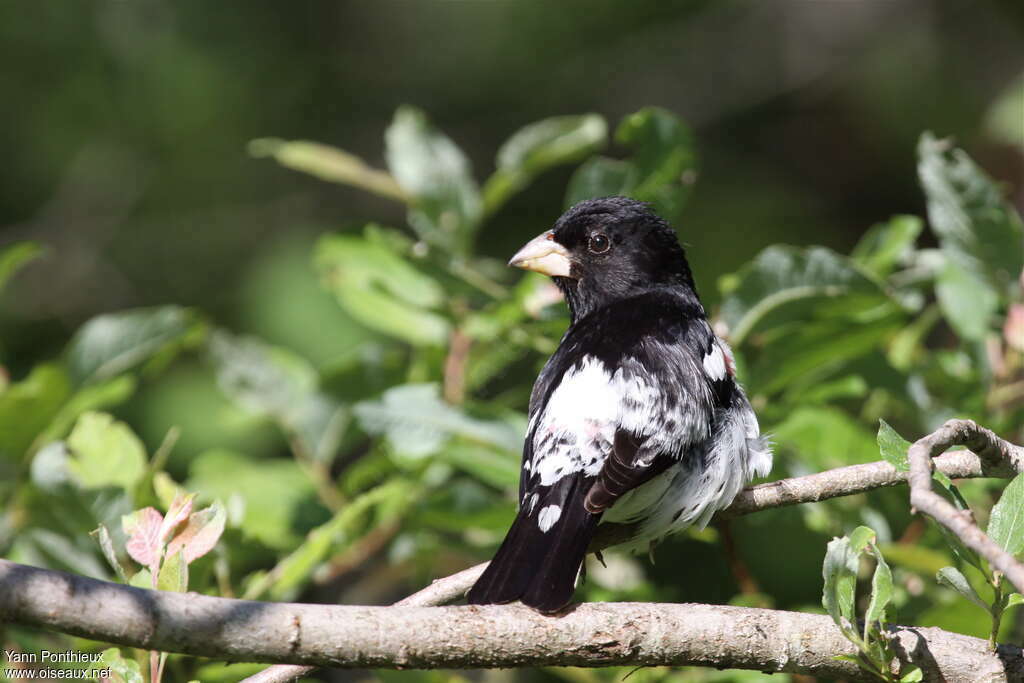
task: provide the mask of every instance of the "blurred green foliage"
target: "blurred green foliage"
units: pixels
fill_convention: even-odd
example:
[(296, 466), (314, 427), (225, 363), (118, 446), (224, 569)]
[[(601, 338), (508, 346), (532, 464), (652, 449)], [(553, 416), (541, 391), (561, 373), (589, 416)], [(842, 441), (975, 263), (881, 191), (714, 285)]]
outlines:
[[(690, 196), (697, 163), (693, 134), (683, 120), (663, 108), (645, 107), (610, 127), (599, 114), (549, 117), (517, 131), (499, 149), (492, 175), (479, 182), (461, 148), (420, 110), (403, 105), (384, 134), (386, 170), (326, 144), (261, 138), (249, 151), (324, 180), (370, 191), (402, 206), (408, 230), (368, 221), (360, 230), (323, 233), (303, 259), (323, 288), (319, 292), (268, 265), (272, 287), (251, 294), (287, 319), (288, 346), (240, 333), (201, 310), (168, 305), (103, 314), (82, 324), (60, 353), (0, 389), (0, 553), (11, 559), (107, 579), (139, 580), (121, 518), (148, 505), (166, 511), (186, 491), (223, 512), (224, 535), (215, 549), (186, 568), (191, 590), (257, 599), (387, 603), (442, 575), (490, 556), (513, 515), (526, 404), (533, 379), (567, 325), (554, 285), (533, 273), (519, 278), (481, 248), (482, 229), (517, 192), (561, 164), (578, 164), (568, 181), (564, 204), (617, 191), (644, 199), (675, 219)], [(919, 140), (918, 169), (929, 220), (902, 214), (869, 229), (848, 255), (823, 246), (771, 245), (719, 282), (715, 326), (735, 346), (737, 365), (777, 454), (773, 479), (884, 458), (902, 467), (906, 444), (885, 419), (907, 434), (922, 434), (953, 415), (972, 418), (1017, 441), (1024, 412), (1024, 296), (1019, 281), (1024, 255), (1021, 221), (997, 184), (961, 151), (927, 133)], [(850, 632), (865, 652), (878, 657), (877, 622), (883, 618), (989, 636), (996, 607), (1001, 614), (1018, 604), (977, 558), (949, 547), (938, 529), (909, 515), (905, 490), (886, 491), (760, 514), (680, 538), (659, 548), (657, 566), (637, 557), (610, 555), (607, 567), (593, 562), (578, 596), (587, 600), (692, 600), (816, 610), (827, 540), (864, 524), (872, 527), (833, 543), (825, 573), (826, 607), (851, 623), (859, 602), (869, 617), (863, 633)], [(1024, 549), (1019, 478), (993, 511), (988, 530), (1014, 553)], [(200, 419), (161, 415), (164, 432), (153, 441), (154, 420), (132, 408), (175, 392), (198, 404)], [(167, 661), (169, 680), (234, 680), (245, 667), (219, 667), (173, 655)], [(748, 681), (761, 673), (647, 670), (634, 678), (673, 681)], [(1003, 482), (976, 481), (951, 491), (984, 519)], [(0, 271), (7, 279), (43, 247), (23, 242), (0, 250)], [(543, 676), (593, 682), (617, 680), (625, 672), (549, 669)], [(13, 645), (30, 651), (51, 636), (13, 628), (3, 634)], [(856, 593), (862, 551), (878, 559), (871, 591)], [(378, 673), (379, 678), (435, 679), (439, 673)], [(192, 431), (223, 434), (216, 447), (193, 436)], [(1010, 637), (1013, 619), (995, 620), (999, 637)]]

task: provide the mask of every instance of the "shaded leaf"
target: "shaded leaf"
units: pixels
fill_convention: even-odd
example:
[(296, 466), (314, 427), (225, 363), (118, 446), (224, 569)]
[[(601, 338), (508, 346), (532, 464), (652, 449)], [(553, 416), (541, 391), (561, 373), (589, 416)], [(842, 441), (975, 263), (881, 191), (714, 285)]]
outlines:
[(418, 270), (391, 249), (379, 243), (348, 235), (326, 235), (319, 240), (315, 249), (314, 264), (325, 287), (335, 295), (339, 304), (355, 319), (369, 328), (415, 345), (443, 345), (447, 340), (451, 326), (444, 317), (435, 311), (445, 300), (444, 291), (436, 281)]
[(12, 244), (0, 249), (0, 290), (3, 290), (9, 280), (23, 267), (44, 254), (46, 250), (37, 243), (25, 241)]
[(538, 175), (554, 166), (578, 161), (605, 145), (607, 137), (607, 124), (602, 116), (594, 114), (549, 117), (525, 126), (514, 134), (502, 145), (497, 154), (497, 169), (484, 186), (484, 204), (487, 212), (492, 212), (505, 202), (507, 198), (527, 185)]
[(960, 336), (969, 340), (980, 341), (988, 334), (999, 305), (997, 292), (973, 272), (969, 271), (953, 261), (948, 261), (940, 272), (936, 281), (935, 289), (940, 308), (947, 321)]
[(84, 488), (101, 488), (107, 486), (120, 486), (129, 492), (143, 475), (146, 468), (146, 458), (143, 444), (127, 425), (104, 413), (87, 412), (80, 417), (67, 440), (72, 456), (68, 465), (77, 482)]
[(936, 578), (939, 583), (953, 589), (963, 597), (986, 611), (989, 611), (989, 606), (977, 593), (963, 574), (955, 567), (950, 566), (942, 568), (936, 575)]
[(163, 522), (163, 517), (155, 508), (147, 507), (122, 517), (122, 529), (128, 538), (126, 549), (129, 555), (137, 562), (145, 567), (152, 567), (158, 562), (162, 554), (163, 544), (161, 537), (161, 529)]
[(1001, 547), (1008, 553), (1015, 556), (1024, 551), (1024, 474), (1018, 474), (1004, 489), (999, 500), (992, 509), (987, 530), (987, 534)]
[(300, 455), (327, 463), (335, 456), (348, 420), (348, 409), (331, 396), (320, 390), (317, 373), (308, 362), (286, 350), (266, 344), (254, 338), (236, 336), (218, 329), (210, 338), (208, 355), (214, 366), (219, 387), (230, 398), (247, 409), (275, 420), (287, 434), (295, 447), (302, 449)]
[(767, 248), (734, 276), (724, 281), (725, 295), (721, 308), (721, 317), (728, 326), (730, 339), (738, 345), (771, 314), (776, 315), (783, 309), (797, 303), (807, 304), (827, 300), (834, 310), (837, 306), (836, 299), (845, 298), (847, 306), (863, 309), (886, 302), (887, 298), (877, 282), (857, 268), (850, 260), (824, 247), (799, 248), (784, 246), (773, 246)]
[(467, 158), (454, 142), (431, 125), (423, 112), (413, 107), (403, 106), (396, 111), (393, 121), (385, 134), (387, 163), (392, 175), (411, 202), (408, 219), (411, 226), (425, 242), (459, 253), (465, 253), (482, 214), (482, 201)]
[(856, 576), (858, 568), (858, 554), (851, 546), (849, 538), (835, 538), (828, 544), (823, 567), (824, 588), (822, 604), (833, 620), (846, 633), (850, 624), (855, 624), (854, 600), (855, 596)]
[(73, 378), (80, 383), (109, 379), (141, 364), (162, 353), (171, 353), (177, 348), (190, 346), (199, 343), (206, 329), (199, 315), (193, 310), (176, 306), (164, 306), (96, 316), (83, 325), (69, 343), (67, 350), (68, 365)]
[(912, 444), (901, 436), (884, 420), (880, 419), (877, 440), (880, 453), (883, 459), (894, 467), (897, 471), (904, 472), (909, 471), (908, 450)]
[(59, 368), (53, 365), (39, 365), (22, 381), (10, 385), (0, 395), (0, 458), (17, 459), (26, 453), (38, 436), (58, 413), (70, 393), (70, 385), (67, 375)]
[(127, 574), (118, 557), (113, 545), (112, 539), (106, 526), (101, 524), (93, 533), (99, 544), (104, 557), (112, 568), (114, 569), (119, 579), (123, 582), (128, 583)]

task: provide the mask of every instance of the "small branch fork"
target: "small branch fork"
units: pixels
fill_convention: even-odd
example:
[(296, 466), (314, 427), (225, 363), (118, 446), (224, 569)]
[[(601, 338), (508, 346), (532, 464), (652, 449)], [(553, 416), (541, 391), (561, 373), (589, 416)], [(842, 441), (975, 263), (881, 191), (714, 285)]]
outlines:
[[(0, 561), (0, 622), (31, 625), (131, 646), (242, 661), (285, 661), (245, 680), (251, 683), (283, 683), (307, 674), (317, 666), (356, 668), (473, 668), (555, 665), (695, 665), (794, 672), (864, 681), (856, 665), (834, 658), (852, 647), (824, 616), (711, 605), (582, 604), (553, 619), (518, 605), (437, 607), (461, 598), (486, 566), (486, 562), (439, 580), (388, 608), (263, 603), (143, 590)], [(914, 444), (910, 451), (911, 505), (951, 529), (1019, 588), (1024, 587), (1024, 568), (930, 489), (932, 467), (952, 478), (1010, 477), (1024, 469), (1024, 451), (971, 422), (953, 421)], [(1020, 648), (1003, 645), (991, 653), (985, 641), (935, 629), (891, 627), (900, 662), (920, 665), (929, 680), (969, 683), (1024, 680), (1024, 660)], [(764, 510), (851, 495), (903, 483), (909, 476), (882, 461), (768, 483), (746, 489), (717, 518), (726, 519)], [(606, 548), (631, 536), (629, 526), (604, 525), (592, 549)], [(954, 443), (972, 449), (937, 455)]]
[(1005, 551), (978, 527), (969, 511), (961, 511), (932, 489), (932, 474), (936, 461), (933, 457), (954, 446), (966, 446), (983, 462), (995, 466), (1008, 466), (1016, 473), (1024, 472), (1024, 448), (1011, 444), (971, 420), (950, 420), (937, 430), (914, 443), (908, 453), (910, 468), (908, 479), (912, 511), (927, 514), (952, 532), (969, 548), (977, 552), (989, 562), (992, 567), (1002, 572), (1018, 591), (1024, 592), (1024, 564)]

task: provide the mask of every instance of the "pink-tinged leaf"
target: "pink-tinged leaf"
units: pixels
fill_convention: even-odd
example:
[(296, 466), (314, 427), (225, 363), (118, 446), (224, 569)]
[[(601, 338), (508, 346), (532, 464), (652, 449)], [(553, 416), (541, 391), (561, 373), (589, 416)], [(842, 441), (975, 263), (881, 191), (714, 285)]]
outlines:
[(163, 517), (157, 510), (151, 507), (147, 507), (122, 517), (122, 527), (125, 533), (129, 537), (126, 546), (127, 552), (135, 561), (144, 566), (149, 567), (157, 563), (161, 555), (162, 545), (160, 534)]
[(190, 493), (185, 495), (180, 494), (176, 495), (168, 510), (160, 531), (160, 539), (164, 544), (172, 537), (179, 526), (187, 521), (192, 511), (192, 504), (195, 497), (195, 493)]
[(216, 544), (224, 529), (226, 518), (225, 508), (218, 502), (209, 507), (194, 513), (190, 517), (187, 525), (168, 545), (168, 556), (181, 550), (186, 563), (190, 563), (209, 552)]
[(1006, 342), (1013, 348), (1018, 351), (1024, 351), (1024, 305), (1020, 304), (1012, 304), (1009, 308), (1005, 322), (1003, 331)]

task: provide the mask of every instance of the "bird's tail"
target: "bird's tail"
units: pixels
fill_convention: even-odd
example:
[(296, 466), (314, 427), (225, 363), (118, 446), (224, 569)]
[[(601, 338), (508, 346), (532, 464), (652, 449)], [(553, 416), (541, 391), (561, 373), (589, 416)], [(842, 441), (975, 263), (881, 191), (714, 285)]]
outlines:
[(580, 477), (566, 486), (556, 486), (532, 506), (523, 506), (492, 561), (468, 594), (469, 604), (499, 604), (518, 600), (540, 612), (556, 612), (571, 601), (580, 567), (601, 516), (587, 512), (582, 503), (588, 488)]

